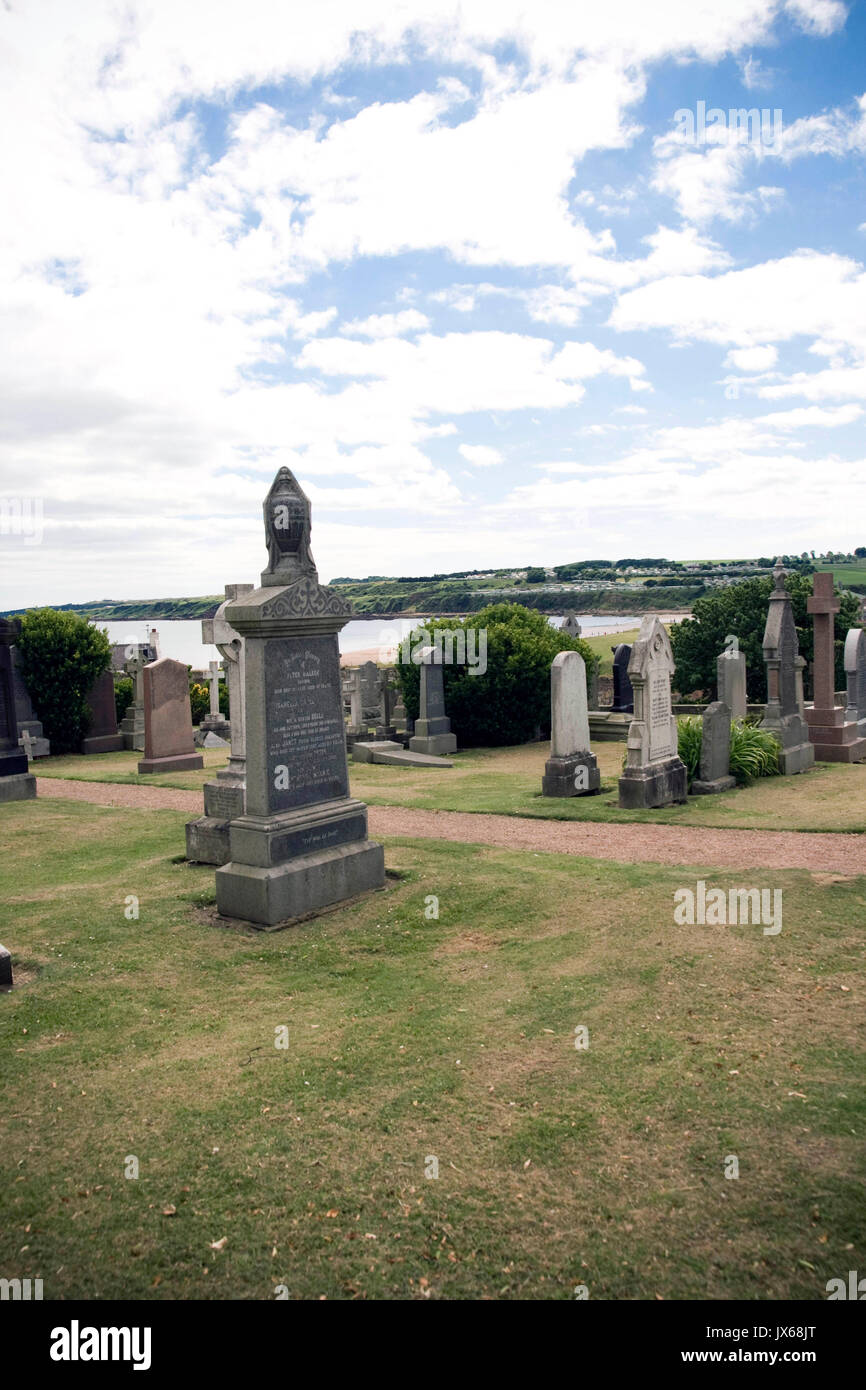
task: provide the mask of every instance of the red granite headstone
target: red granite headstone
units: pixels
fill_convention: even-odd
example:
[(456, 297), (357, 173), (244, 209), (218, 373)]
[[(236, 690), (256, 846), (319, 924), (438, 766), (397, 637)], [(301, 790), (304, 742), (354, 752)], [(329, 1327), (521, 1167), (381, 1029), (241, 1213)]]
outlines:
[(112, 672), (108, 670), (98, 677), (88, 697), (88, 703), (91, 713), (91, 719), (87, 737), (83, 738), (82, 749), (83, 754), (93, 754), (120, 751), (124, 746), (123, 735), (118, 732), (117, 723), (114, 679)]
[(183, 663), (166, 657), (144, 667), (145, 756), (138, 764), (139, 773), (202, 769), (204, 765), (202, 755), (195, 750), (193, 739), (188, 670)]
[(854, 762), (866, 759), (866, 739), (860, 737), (857, 722), (846, 718), (846, 709), (835, 701), (835, 615), (841, 607), (834, 593), (834, 578), (831, 571), (814, 574), (812, 595), (807, 602), (807, 608), (813, 619), (814, 649), (813, 681), (814, 693), (813, 704), (805, 709), (810, 741), (814, 745), (816, 759), (827, 761)]

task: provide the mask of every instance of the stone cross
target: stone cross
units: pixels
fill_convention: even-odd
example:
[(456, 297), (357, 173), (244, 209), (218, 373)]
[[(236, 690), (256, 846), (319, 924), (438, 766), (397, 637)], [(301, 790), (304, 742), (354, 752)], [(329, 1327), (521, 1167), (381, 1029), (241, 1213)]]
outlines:
[(227, 765), (217, 771), (215, 780), (204, 783), (204, 816), (186, 823), (187, 857), (190, 861), (221, 865), (230, 859), (230, 822), (244, 814), (245, 804), (244, 640), (228, 621), (225, 612), (228, 604), (253, 591), (252, 584), (226, 584), (225, 599), (211, 619), (202, 619), (202, 640), (207, 645), (215, 645), (224, 659), (229, 700), (230, 728), (230, 752)]
[(218, 718), (220, 714), (219, 701), (219, 681), (221, 670), (220, 662), (212, 661), (209, 664), (209, 711), (212, 717)]
[(345, 687), (348, 693), (350, 706), (349, 726), (352, 731), (364, 730), (361, 678), (358, 668), (352, 668), (346, 672), (346, 680)]
[(542, 794), (546, 796), (566, 797), (598, 793), (601, 784), (597, 760), (590, 750), (586, 669), (582, 656), (577, 651), (567, 650), (556, 655), (551, 667), (551, 735), (550, 756), (546, 764), (542, 784)]
[(574, 611), (569, 611), (565, 616), (561, 625), (560, 631), (564, 634), (570, 637), (579, 637), (581, 634), (581, 627), (577, 615)]
[(820, 572), (813, 576), (813, 593), (807, 602), (807, 611), (813, 616), (814, 648), (813, 685), (813, 703), (815, 711), (827, 711), (835, 708), (835, 666), (834, 615), (840, 611), (840, 603), (834, 593), (834, 580), (832, 572)]
[(619, 805), (627, 809), (656, 807), (687, 800), (687, 771), (678, 754), (678, 727), (672, 711), (671, 680), (675, 667), (668, 633), (658, 617), (645, 614), (629, 660), (628, 674), (634, 693), (634, 718), (629, 728), (625, 771), (619, 782)]

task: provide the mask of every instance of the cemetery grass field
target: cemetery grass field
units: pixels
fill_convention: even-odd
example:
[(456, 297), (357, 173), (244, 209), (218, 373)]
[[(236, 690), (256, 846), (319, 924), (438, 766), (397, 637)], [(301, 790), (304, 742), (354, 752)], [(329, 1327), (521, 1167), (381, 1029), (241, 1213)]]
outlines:
[[(675, 927), (672, 895), (701, 871), (609, 863), (426, 840), (387, 841), (388, 889), (280, 934), (215, 924), (213, 869), (182, 864), (184, 814), (45, 801), (5, 805), (0, 823), (0, 940), (14, 923), (16, 990), (0, 997), (5, 1062), (0, 1237), (4, 1273), (43, 1278), (45, 1298), (268, 1299), (284, 1284), (291, 1298), (572, 1298), (579, 1283), (596, 1299), (824, 1299), (827, 1280), (866, 1265), (866, 1069), (864, 1065), (864, 881), (802, 871), (702, 871), (713, 886), (782, 887), (785, 927), (775, 938), (754, 927)], [(127, 895), (140, 898), (139, 920), (124, 918)], [(576, 1027), (589, 1029), (589, 1049), (574, 1049)], [(739, 1159), (739, 1179), (724, 1179), (728, 1155)], [(424, 917), (430, 894), (439, 898), (439, 920)], [(288, 1026), (288, 1050), (273, 1046), (278, 1026)], [(141, 1164), (137, 1180), (123, 1177), (130, 1155)], [(435, 1155), (439, 1179), (423, 1176)]]
[[(813, 831), (866, 832), (866, 765), (817, 764), (813, 770), (796, 777), (763, 779), (724, 795), (689, 798), (688, 803), (654, 810), (621, 810), (617, 804), (617, 785), (626, 744), (612, 741), (593, 743), (603, 778), (600, 795), (566, 799), (541, 797), (541, 780), (549, 746), (547, 742), (507, 748), (459, 752), (451, 769), (410, 769), (349, 762), (352, 792), (371, 805), (405, 806), (420, 809), (502, 814), (547, 819), (655, 823), (702, 827)], [(227, 759), (222, 749), (204, 750), (205, 770), (141, 776), (136, 771), (140, 753), (127, 753), (42, 759), (34, 766), (38, 776), (145, 786), (198, 790)]]

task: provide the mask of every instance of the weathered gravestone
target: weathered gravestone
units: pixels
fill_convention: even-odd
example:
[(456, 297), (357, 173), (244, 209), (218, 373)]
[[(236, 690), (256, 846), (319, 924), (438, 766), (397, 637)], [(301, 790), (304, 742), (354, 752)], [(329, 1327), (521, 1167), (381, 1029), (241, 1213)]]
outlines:
[(415, 731), (409, 742), (410, 751), (435, 755), (446, 755), (455, 751), (457, 746), (456, 736), (451, 732), (450, 719), (445, 714), (444, 691), (444, 679), (441, 647), (427, 646), (421, 650), (420, 677), (420, 715), (415, 724)]
[(747, 712), (747, 675), (745, 654), (740, 650), (727, 649), (717, 657), (717, 683), (718, 701), (727, 706), (733, 719), (745, 719)]
[(145, 746), (144, 680), (143, 671), (149, 660), (149, 647), (131, 643), (126, 649), (127, 653), (122, 669), (133, 680), (133, 699), (126, 712), (120, 726), (125, 750), (143, 751)]
[(570, 637), (579, 637), (581, 634), (581, 627), (577, 615), (574, 611), (569, 611), (565, 616), (561, 624), (560, 631)]
[(840, 602), (835, 596), (833, 576), (829, 571), (814, 574), (812, 595), (806, 605), (813, 618), (813, 683), (814, 697), (812, 706), (805, 709), (805, 717), (816, 758), (824, 761), (857, 762), (864, 758), (864, 745), (857, 720), (848, 718), (846, 708), (836, 704), (835, 687), (835, 614), (840, 610)]
[(563, 651), (555, 657), (551, 667), (551, 736), (550, 757), (546, 763), (542, 784), (542, 795), (552, 797), (568, 797), (598, 793), (601, 782), (596, 756), (590, 751), (586, 671), (582, 656), (577, 651)]
[(87, 735), (82, 742), (82, 753), (86, 755), (119, 751), (124, 748), (124, 737), (118, 730), (116, 714), (115, 686), (112, 672), (108, 669), (97, 678), (91, 690), (87, 701), (90, 711), (90, 721)]
[(0, 803), (15, 800), (31, 799), (36, 796), (36, 779), (28, 770), (28, 755), (20, 748), (15, 704), (11, 649), (20, 633), (20, 619), (0, 619)]
[(244, 681), (244, 640), (225, 617), (227, 605), (253, 591), (252, 584), (225, 585), (225, 599), (212, 619), (202, 619), (202, 641), (216, 646), (225, 660), (230, 712), (230, 753), (227, 766), (216, 771), (216, 780), (204, 783), (204, 815), (186, 824), (187, 857), (190, 861), (222, 865), (230, 859), (229, 825), (231, 821), (243, 815), (245, 806)]
[(290, 470), (281, 467), (263, 506), (269, 563), (258, 588), (227, 605), (226, 618), (244, 639), (245, 681), (246, 812), (230, 824), (231, 860), (215, 871), (218, 912), (263, 927), (274, 927), (385, 884), (383, 848), (367, 839), (367, 806), (349, 795), (337, 635), (351, 616), (351, 607), (336, 589), (321, 586), (310, 550), (310, 504)]
[(630, 724), (627, 742), (626, 770), (619, 781), (619, 806), (630, 809), (658, 807), (687, 800), (687, 771), (678, 754), (678, 730), (671, 703), (671, 678), (675, 669), (668, 633), (657, 616), (645, 615), (642, 620), (639, 635), (632, 648), (628, 673), (634, 693), (634, 719)]
[(613, 656), (613, 703), (611, 709), (613, 713), (632, 713), (634, 709), (634, 693), (629, 674), (629, 666), (633, 648), (628, 644), (619, 644), (611, 649)]
[(202, 755), (195, 750), (193, 738), (187, 665), (169, 658), (162, 658), (143, 668), (145, 730), (144, 758), (137, 763), (139, 774), (201, 769), (204, 765)]
[(767, 671), (768, 695), (763, 727), (775, 735), (781, 744), (779, 764), (782, 774), (789, 775), (800, 773), (813, 765), (815, 756), (798, 697), (798, 642), (790, 595), (784, 585), (785, 570), (778, 558), (773, 572), (774, 589), (770, 596), (767, 619), (763, 640), (763, 653)]
[(844, 663), (846, 674), (847, 692), (846, 721), (856, 724), (858, 741), (866, 738), (866, 630), (859, 628), (847, 631), (844, 652)]
[(716, 701), (708, 706), (702, 717), (702, 738), (699, 777), (693, 780), (690, 791), (694, 795), (721, 793), (733, 789), (736, 785), (736, 779), (730, 773), (731, 710), (724, 702)]
[(25, 748), (29, 759), (50, 756), (50, 742), (44, 735), (43, 726), (35, 711), (28, 691), (19, 668), (19, 655), (17, 646), (13, 645), (10, 650), (11, 657), (13, 686), (19, 742)]

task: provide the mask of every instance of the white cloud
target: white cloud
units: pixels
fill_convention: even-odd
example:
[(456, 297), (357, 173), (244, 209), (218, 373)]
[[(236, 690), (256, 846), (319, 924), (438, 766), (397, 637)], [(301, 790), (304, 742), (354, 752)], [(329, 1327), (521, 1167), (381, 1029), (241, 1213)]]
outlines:
[(491, 446), (481, 445), (472, 445), (460, 444), (459, 453), (475, 467), (491, 467), (499, 465), (505, 460), (501, 451)]
[(431, 322), (425, 314), (413, 309), (407, 309), (394, 314), (372, 315), (365, 319), (344, 323), (341, 327), (341, 333), (352, 334), (376, 339), (396, 337), (405, 334), (412, 334), (429, 328)]
[(725, 360), (727, 364), (747, 373), (761, 373), (773, 368), (779, 355), (776, 348), (770, 345), (729, 350)]

